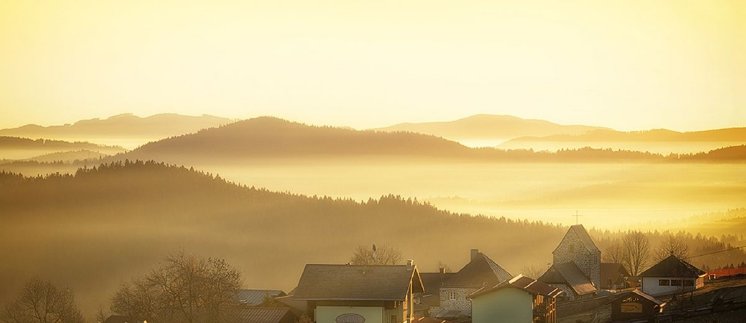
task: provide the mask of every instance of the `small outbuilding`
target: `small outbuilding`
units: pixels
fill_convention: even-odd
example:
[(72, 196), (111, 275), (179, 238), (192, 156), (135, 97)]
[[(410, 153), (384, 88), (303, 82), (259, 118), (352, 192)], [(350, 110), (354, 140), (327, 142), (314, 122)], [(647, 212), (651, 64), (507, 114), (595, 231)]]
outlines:
[(613, 322), (646, 321), (654, 322), (654, 318), (661, 310), (663, 303), (653, 297), (635, 289), (633, 290), (621, 293), (612, 301), (611, 317)]

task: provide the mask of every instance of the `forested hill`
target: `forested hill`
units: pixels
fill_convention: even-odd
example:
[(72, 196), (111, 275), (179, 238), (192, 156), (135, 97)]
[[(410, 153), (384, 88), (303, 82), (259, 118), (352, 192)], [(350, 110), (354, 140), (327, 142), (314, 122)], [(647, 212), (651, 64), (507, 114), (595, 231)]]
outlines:
[[(455, 271), (468, 261), (469, 248), (478, 248), (516, 275), (530, 265), (540, 268), (551, 260), (551, 253), (567, 228), (544, 224), (450, 213), (407, 198), (387, 196), (362, 202), (282, 193), (231, 184), (217, 176), (153, 162), (126, 162), (79, 170), (75, 175), (58, 175), (30, 178), (0, 171), (0, 253), (11, 266), (0, 266), (0, 303), (23, 281), (33, 276), (48, 278), (73, 288), (85, 309), (91, 311), (107, 304), (112, 291), (121, 283), (146, 271), (166, 255), (179, 250), (226, 259), (241, 270), (245, 287), (292, 289), (306, 263), (346, 263), (356, 246), (375, 244), (393, 246), (401, 250), (404, 259), (414, 259), (422, 271), (435, 271), (440, 261)], [(722, 247), (717, 240), (688, 237), (693, 253), (702, 244), (716, 249)], [(608, 234), (591, 232), (599, 238)], [(729, 258), (743, 260), (737, 255)]]
[(411, 133), (389, 133), (370, 131), (360, 131), (342, 128), (311, 126), (271, 117), (260, 117), (234, 123), (216, 128), (202, 130), (196, 133), (169, 138), (144, 145), (124, 155), (130, 159), (151, 159), (172, 162), (215, 160), (225, 161), (252, 158), (314, 157), (333, 156), (341, 157), (348, 156), (425, 156), (429, 157), (462, 155), (468, 153), (469, 149), (457, 143), (431, 136)]

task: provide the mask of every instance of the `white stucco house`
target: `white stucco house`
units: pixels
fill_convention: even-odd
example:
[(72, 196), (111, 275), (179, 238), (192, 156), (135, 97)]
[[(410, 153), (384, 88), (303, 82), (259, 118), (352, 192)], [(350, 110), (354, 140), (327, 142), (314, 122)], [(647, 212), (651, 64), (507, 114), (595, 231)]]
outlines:
[(694, 290), (704, 286), (704, 280), (706, 273), (685, 261), (673, 255), (671, 255), (640, 274), (642, 285), (641, 289), (645, 293), (655, 296), (679, 293)]

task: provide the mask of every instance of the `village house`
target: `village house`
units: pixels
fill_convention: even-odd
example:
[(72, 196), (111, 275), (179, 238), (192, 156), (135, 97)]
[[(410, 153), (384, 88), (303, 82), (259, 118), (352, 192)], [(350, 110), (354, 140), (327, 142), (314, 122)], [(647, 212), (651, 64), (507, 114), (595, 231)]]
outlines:
[(623, 289), (627, 287), (626, 279), (631, 276), (624, 266), (619, 263), (601, 263), (601, 283), (600, 288), (604, 290), (612, 290)]
[(429, 312), (431, 316), (438, 318), (462, 318), (471, 316), (471, 302), (469, 295), (486, 286), (494, 286), (500, 283), (507, 281), (512, 278), (511, 274), (477, 249), (471, 249), (470, 254), (470, 262), (468, 263), (456, 273), (447, 277), (448, 278), (440, 283), (439, 298), (437, 306), (433, 306)]
[(472, 300), (472, 323), (481, 323), (508, 322), (513, 323), (556, 323), (556, 298), (562, 290), (522, 275), (518, 275), (510, 280), (488, 287), (483, 288), (469, 296)]
[(553, 264), (538, 280), (562, 290), (566, 298), (571, 299), (588, 295), (592, 295), (599, 289), (601, 280), (601, 253), (585, 229), (582, 225), (572, 225), (553, 252)]
[(671, 254), (670, 256), (662, 260), (639, 275), (642, 279), (642, 291), (648, 294), (655, 296), (671, 294), (694, 290), (703, 286), (706, 273), (685, 261)]
[(446, 281), (452, 277), (456, 273), (446, 272), (446, 268), (440, 267), (439, 272), (431, 273), (420, 273), (423, 284), (424, 292), (415, 294), (415, 317), (429, 317), (434, 316), (435, 313), (431, 313), (431, 309), (440, 307), (440, 291)]
[(414, 320), (413, 293), (420, 293), (424, 292), (422, 281), (417, 270), (410, 259), (407, 265), (346, 265), (312, 264), (306, 265), (298, 284), (293, 294), (294, 299), (307, 302), (308, 314), (316, 323), (409, 323)]

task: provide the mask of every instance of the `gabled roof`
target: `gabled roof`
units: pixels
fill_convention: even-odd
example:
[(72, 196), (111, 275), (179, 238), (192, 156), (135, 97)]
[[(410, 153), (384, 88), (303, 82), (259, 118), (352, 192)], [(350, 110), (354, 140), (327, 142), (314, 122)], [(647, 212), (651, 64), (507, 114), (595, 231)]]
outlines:
[(249, 289), (240, 289), (237, 294), (236, 297), (240, 303), (253, 306), (261, 305), (268, 298), (273, 298), (286, 295), (283, 291), (279, 290), (271, 290)]
[(300, 300), (403, 300), (407, 297), (410, 281), (413, 285), (413, 292), (422, 292), (423, 290), (421, 278), (415, 266), (397, 265), (343, 265), (307, 264), (294, 293), (294, 298)]
[(596, 291), (597, 289), (592, 283), (588, 277), (579, 269), (575, 263), (571, 262), (566, 262), (568, 263), (554, 264), (537, 280), (549, 284), (564, 284), (568, 286), (578, 295), (585, 295)]
[(617, 283), (621, 280), (623, 280), (623, 277), (629, 277), (630, 275), (623, 265), (619, 263), (600, 263), (600, 281), (602, 286), (607, 286), (608, 282), (611, 281), (613, 285)]
[(240, 307), (238, 308), (232, 308), (227, 310), (226, 313), (229, 322), (252, 323), (277, 323), (282, 321), (286, 316), (290, 315), (294, 317), (289, 308), (283, 307)]
[(423, 284), (425, 294), (439, 294), (439, 289), (444, 283), (455, 275), (455, 273), (439, 273), (422, 273), (420, 274)]
[(518, 275), (510, 280), (503, 282), (491, 287), (485, 287), (471, 294), (469, 298), (474, 298), (505, 288), (515, 288), (523, 290), (533, 295), (541, 295), (550, 297), (554, 297), (561, 293), (561, 290), (531, 278), (522, 275)]
[[(595, 253), (600, 253), (600, 251), (593, 241), (588, 233), (583, 226), (578, 224), (579, 225), (571, 225), (567, 232), (561, 241), (563, 241), (571, 234), (576, 236), (580, 240), (582, 245), (588, 250)], [(556, 252), (559, 247), (562, 243), (560, 243), (555, 249), (552, 253)]]
[(481, 288), (485, 286), (492, 286), (512, 278), (512, 275), (481, 252), (478, 252), (472, 260), (442, 285), (445, 287), (468, 288)]
[(677, 277), (696, 278), (705, 275), (706, 273), (685, 261), (673, 255), (671, 255), (643, 272), (638, 276), (643, 277)]

